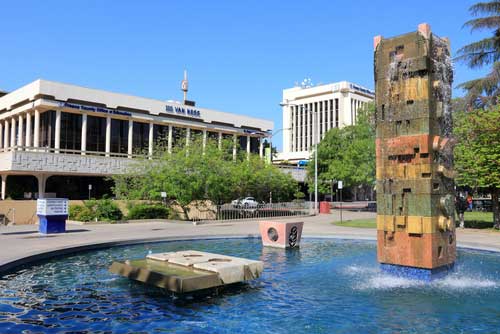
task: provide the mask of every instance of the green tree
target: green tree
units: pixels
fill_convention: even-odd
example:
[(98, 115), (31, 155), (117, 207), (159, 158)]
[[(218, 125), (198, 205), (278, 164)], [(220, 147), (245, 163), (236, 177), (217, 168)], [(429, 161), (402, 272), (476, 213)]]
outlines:
[(477, 188), (489, 189), (492, 197), (493, 207), (494, 227), (500, 229), (500, 212), (498, 199), (500, 191), (500, 106), (496, 106), (488, 110), (480, 109), (467, 112), (462, 111), (454, 113), (454, 134), (457, 139), (457, 144), (455, 148), (455, 168), (457, 172), (456, 182), (460, 185), (466, 185)]
[(163, 191), (182, 208), (186, 218), (189, 219), (189, 208), (194, 205), (199, 208), (206, 207), (207, 201), (216, 204), (226, 203), (235, 198), (246, 196), (252, 196), (259, 200), (266, 200), (271, 191), (283, 200), (292, 197), (297, 184), (289, 175), (285, 175), (274, 166), (267, 164), (255, 154), (247, 158), (246, 152), (241, 152), (234, 160), (232, 153), (232, 140), (222, 142), (222, 148), (218, 149), (218, 142), (209, 140), (204, 146), (201, 138), (193, 138), (189, 145), (176, 147), (170, 154), (164, 145), (156, 145), (155, 154), (152, 160), (145, 159), (139, 160), (131, 167), (125, 175), (118, 175), (114, 177), (115, 183), (114, 192), (118, 198), (134, 199), (161, 200), (160, 196)]
[(476, 3), (469, 8), (471, 15), (477, 17), (466, 22), (463, 26), (470, 27), (471, 31), (488, 29), (492, 31), (492, 35), (479, 41), (474, 42), (459, 49), (457, 52), (456, 60), (465, 63), (471, 68), (479, 68), (490, 65), (493, 66), (491, 70), (485, 77), (473, 80), (460, 84), (459, 87), (467, 91), (467, 104), (477, 107), (483, 107), (497, 104), (500, 91), (500, 0)]
[[(347, 187), (351, 187), (355, 193), (358, 186), (368, 188), (372, 188), (375, 180), (375, 138), (374, 123), (372, 118), (375, 110), (374, 104), (369, 104), (364, 108), (358, 110), (357, 124), (340, 128), (333, 128), (327, 133), (318, 146), (318, 191), (322, 193), (330, 193), (330, 180), (342, 180)], [(314, 176), (314, 158), (308, 165), (308, 183), (312, 185)]]

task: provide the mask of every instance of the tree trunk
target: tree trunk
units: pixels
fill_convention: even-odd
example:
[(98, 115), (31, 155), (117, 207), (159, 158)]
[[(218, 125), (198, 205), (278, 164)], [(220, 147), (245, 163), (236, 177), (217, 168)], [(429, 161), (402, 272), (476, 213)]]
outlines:
[(492, 199), (492, 206), (493, 216), (494, 228), (499, 229), (500, 229), (500, 212), (499, 197), (500, 189), (496, 187), (493, 187), (491, 191)]
[(182, 209), (185, 216), (185, 220), (190, 220), (189, 215), (189, 211), (187, 206), (181, 206)]

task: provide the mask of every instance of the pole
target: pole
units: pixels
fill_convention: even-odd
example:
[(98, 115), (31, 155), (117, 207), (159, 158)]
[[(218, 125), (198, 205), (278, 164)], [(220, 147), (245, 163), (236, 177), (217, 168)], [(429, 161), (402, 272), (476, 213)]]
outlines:
[(342, 187), (340, 190), (340, 222), (342, 225)]
[(272, 165), (273, 158), (272, 145), (272, 139), (274, 135), (274, 134), (271, 133), (271, 135), (269, 139), (270, 141), (270, 164)]
[(331, 180), (331, 190), (330, 188), (331, 192), (330, 197), (330, 201), (332, 202), (334, 201), (333, 196), (333, 188), (334, 180)]
[(315, 144), (315, 205), (314, 207), (316, 215), (318, 212), (318, 161), (318, 153), (317, 155), (318, 147), (318, 143), (319, 127), (317, 111), (315, 114), (316, 123)]

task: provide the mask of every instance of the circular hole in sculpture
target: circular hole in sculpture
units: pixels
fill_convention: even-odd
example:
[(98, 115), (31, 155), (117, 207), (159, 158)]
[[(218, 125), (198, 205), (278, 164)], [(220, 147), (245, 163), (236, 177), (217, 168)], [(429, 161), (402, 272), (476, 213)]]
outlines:
[(278, 233), (276, 229), (272, 227), (268, 229), (267, 233), (268, 237), (271, 241), (276, 242), (278, 239)]

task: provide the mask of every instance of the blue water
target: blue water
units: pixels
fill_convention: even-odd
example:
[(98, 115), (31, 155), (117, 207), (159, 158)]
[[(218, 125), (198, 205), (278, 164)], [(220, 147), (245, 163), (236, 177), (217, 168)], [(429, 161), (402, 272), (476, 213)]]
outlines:
[[(29, 266), (0, 279), (0, 333), (238, 333), (500, 333), (500, 254), (460, 249), (455, 271), (444, 279), (426, 283), (393, 277), (381, 272), (376, 261), (376, 246), (372, 242), (313, 239), (303, 240), (300, 250), (290, 251), (262, 248), (259, 239), (231, 239), (158, 243), (112, 248), (59, 258)], [(265, 264), (265, 271), (260, 279), (216, 292), (180, 297), (110, 274), (107, 270), (113, 259), (142, 258), (149, 252), (164, 252), (193, 249), (262, 260)]]

